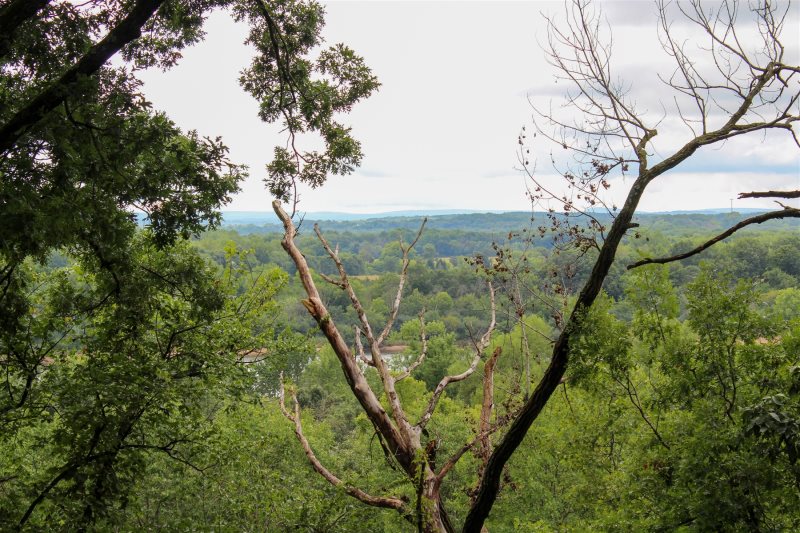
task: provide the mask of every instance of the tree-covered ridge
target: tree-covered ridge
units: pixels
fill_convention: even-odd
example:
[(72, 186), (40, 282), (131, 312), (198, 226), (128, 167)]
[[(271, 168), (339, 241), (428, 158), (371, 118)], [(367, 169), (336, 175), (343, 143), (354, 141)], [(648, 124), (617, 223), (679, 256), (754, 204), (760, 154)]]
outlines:
[[(443, 276), (466, 259), (481, 255), (487, 258), (495, 256), (497, 246), (520, 252), (526, 250), (532, 263), (551, 258), (555, 267), (571, 260), (568, 253), (563, 259), (554, 249), (554, 235), (537, 236), (535, 230), (542, 215), (521, 214), (491, 215), (501, 219), (486, 226), (483, 214), (456, 215), (458, 222), (453, 229), (441, 227), (439, 217), (430, 217), (416, 247), (411, 253), (417, 264), (423, 264), (434, 270), (441, 270)], [(689, 258), (673, 266), (676, 273), (695, 265), (702, 259), (723, 264), (737, 276), (768, 276), (797, 275), (797, 219), (786, 219), (753, 226), (698, 256)], [(397, 272), (400, 257), (397, 245), (399, 239), (410, 240), (419, 227), (420, 218), (404, 218), (398, 223), (393, 219), (375, 219), (366, 226), (362, 221), (340, 222), (320, 222), (328, 240), (339, 248), (340, 256), (351, 275), (373, 275)], [(630, 235), (621, 245), (618, 276), (623, 268), (648, 255), (669, 255), (689, 250), (728, 227), (751, 215), (724, 214), (647, 215), (639, 217), (638, 235)], [(204, 234), (197, 244), (200, 250), (221, 263), (227, 243), (235, 243), (239, 248), (252, 250), (258, 262), (278, 265), (291, 273), (295, 268), (282, 253), (279, 236), (271, 232), (255, 233), (248, 228), (223, 229)], [(336, 269), (313, 234), (313, 221), (305, 221), (300, 226), (297, 238), (310, 264), (319, 271), (330, 274)], [(548, 267), (542, 266), (537, 272), (544, 276)], [(618, 285), (617, 281), (610, 280), (606, 287)], [(390, 226), (386, 230), (380, 222), (384, 220)], [(620, 295), (619, 289), (611, 289), (614, 295)]]
[[(585, 279), (592, 255), (554, 249), (548, 239), (534, 240), (535, 245), (529, 247), (522, 232), (502, 236), (494, 243), (488, 240), (493, 234), (454, 230), (438, 231), (426, 229), (410, 254), (409, 276), (405, 286), (406, 296), (400, 310), (400, 323), (414, 319), (424, 306), (439, 321), (446, 315), (439, 315), (439, 309), (448, 309), (452, 315), (448, 320), (450, 330), (465, 332), (459, 319), (488, 308), (469, 301), (473, 298), (485, 299), (485, 288), (470, 260), (478, 253), (491, 260), (500, 244), (512, 253), (525, 251), (526, 277), (538, 283), (569, 265), (572, 271), (571, 277), (562, 278), (567, 291), (574, 292)], [(789, 221), (772, 221), (767, 224), (740, 233), (699, 255), (669, 265), (669, 279), (680, 295), (698, 275), (701, 263), (706, 263), (736, 279), (746, 278), (758, 281), (759, 291), (765, 295), (800, 286), (800, 238)], [(401, 258), (398, 242), (413, 235), (401, 231), (347, 232), (326, 232), (326, 239), (339, 248), (339, 256), (373, 315), (385, 316), (394, 294)], [(691, 248), (714, 234), (727, 220), (718, 220), (718, 215), (692, 215), (680, 222), (670, 218), (670, 226), (642, 224), (639, 238), (631, 236), (620, 246), (619, 261), (604, 284), (604, 291), (614, 299), (625, 300), (626, 267), (649, 255), (664, 255)], [(223, 266), (229, 246), (250, 250), (249, 259), (253, 265), (278, 266), (292, 274), (296, 271), (281, 249), (279, 237), (269, 234), (241, 234), (231, 230), (218, 230), (205, 234), (195, 242), (196, 248), (211, 260)], [(317, 239), (302, 227), (297, 239), (310, 266), (317, 272), (332, 275), (336, 269)], [(329, 303), (346, 315), (347, 298), (331, 286), (322, 289)], [(299, 308), (298, 293), (287, 294), (284, 308)], [(546, 307), (532, 302), (532, 309), (546, 317)], [(616, 307), (620, 314), (628, 307), (622, 304)], [(292, 317), (293, 324), (302, 321), (302, 316)], [(290, 291), (297, 281), (289, 280)], [(630, 311), (625, 311), (624, 317), (631, 318)]]
[[(518, 231), (535, 223), (539, 225), (547, 218), (544, 212), (508, 212), (504, 213), (433, 214), (427, 215), (428, 221), (427, 226), (428, 230), (458, 230), (466, 232), (493, 233), (506, 233), (510, 231)], [(705, 213), (701, 212), (683, 213), (637, 213), (636, 221), (648, 228), (668, 232), (686, 231), (690, 232), (697, 228), (719, 232), (757, 213), (766, 212), (759, 210), (745, 210), (729, 212)], [(386, 216), (349, 220), (329, 220), (325, 218), (316, 218), (313, 213), (304, 216), (305, 225), (310, 228), (315, 222), (327, 228), (327, 232), (373, 233), (377, 231), (405, 230), (416, 231), (422, 216)], [(277, 233), (283, 230), (272, 213), (247, 213), (247, 216), (231, 216), (229, 220), (223, 211), (222, 229), (233, 229), (240, 234), (261, 233)], [(798, 226), (797, 220), (789, 218), (775, 221), (769, 228), (793, 228)], [(598, 218), (607, 221), (611, 219), (607, 214), (598, 213)], [(758, 231), (763, 226), (752, 226), (750, 231)], [(245, 220), (254, 220), (250, 223), (244, 223)]]

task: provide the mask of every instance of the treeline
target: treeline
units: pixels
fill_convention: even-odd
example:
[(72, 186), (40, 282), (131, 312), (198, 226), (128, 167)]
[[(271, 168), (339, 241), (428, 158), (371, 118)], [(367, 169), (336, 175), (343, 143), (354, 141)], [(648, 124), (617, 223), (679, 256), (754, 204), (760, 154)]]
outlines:
[[(412, 252), (406, 292), (399, 319), (399, 323), (414, 319), (424, 309), (434, 320), (441, 320), (463, 341), (476, 322), (485, 319), (488, 302), (484, 281), (476, 274), (474, 259), (480, 256), (491, 262), (501, 250), (518, 263), (519, 274), (527, 286), (538, 287), (552, 281), (555, 274), (567, 295), (576, 291), (586, 279), (594, 254), (553, 248), (552, 237), (542, 238), (529, 228), (501, 233), (426, 228)], [(700, 273), (700, 262), (706, 262), (736, 278), (747, 278), (758, 281), (761, 293), (770, 296), (779, 291), (800, 286), (800, 233), (793, 228), (798, 223), (789, 219), (753, 228), (692, 257), (671, 264), (669, 270), (670, 281), (680, 293)], [(401, 258), (399, 242), (410, 243), (419, 227), (419, 219), (416, 226), (390, 231), (329, 231), (321, 227), (327, 240), (339, 249), (339, 257), (372, 316), (385, 317), (393, 300)], [(637, 236), (628, 237), (618, 252), (619, 257), (604, 285), (605, 293), (617, 300), (624, 299), (626, 267), (645, 257), (665, 257), (691, 250), (734, 221), (741, 220), (741, 215), (691, 215), (647, 216)], [(282, 248), (278, 234), (241, 234), (232, 230), (217, 230), (203, 235), (194, 245), (205, 255), (222, 265), (230, 247), (250, 251), (248, 260), (254, 268), (276, 266), (294, 276), (295, 268)], [(304, 224), (297, 239), (309, 264), (316, 272), (336, 276), (336, 268), (309, 225)], [(287, 320), (304, 329), (314, 327), (299, 301), (300, 291), (290, 281), (281, 308), (293, 310)], [(347, 312), (349, 302), (345, 293), (324, 283), (327, 306), (337, 310), (348, 324), (355, 325), (355, 318)], [(553, 313), (535, 301), (529, 305), (532, 312), (548, 317)], [(334, 227), (361, 224), (355, 221), (334, 223)], [(462, 221), (477, 215), (452, 215)], [(428, 223), (434, 225), (439, 216)]]
[[(427, 217), (429, 230), (456, 230), (486, 234), (502, 234), (541, 224), (546, 218), (546, 212), (534, 212), (478, 213), (435, 215)], [(668, 213), (638, 213), (634, 219), (643, 226), (668, 233), (696, 233), (700, 231), (719, 232), (761, 211), (749, 209), (742, 212), (735, 211), (720, 213), (688, 212)], [(396, 230), (416, 231), (423, 216), (389, 216), (374, 218), (347, 220), (327, 220), (310, 214), (304, 217), (302, 225), (310, 229), (316, 223), (330, 232), (371, 233)], [(282, 233), (282, 228), (271, 212), (249, 214), (245, 217), (231, 217), (229, 222), (223, 215), (223, 229), (231, 229), (241, 234), (262, 233)], [(800, 223), (792, 218), (772, 221), (767, 231), (790, 229), (800, 227)], [(607, 213), (598, 212), (593, 215), (605, 223), (612, 219)], [(758, 232), (765, 230), (755, 225), (750, 231)], [(563, 218), (562, 214), (555, 213), (556, 217)], [(254, 220), (245, 224), (244, 220)]]

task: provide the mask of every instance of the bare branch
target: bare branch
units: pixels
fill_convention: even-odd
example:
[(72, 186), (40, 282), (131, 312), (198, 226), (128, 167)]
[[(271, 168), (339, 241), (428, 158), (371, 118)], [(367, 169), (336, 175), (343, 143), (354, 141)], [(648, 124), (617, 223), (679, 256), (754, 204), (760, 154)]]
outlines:
[[(566, 126), (567, 133), (580, 132), (610, 151), (624, 136), (634, 150), (639, 163), (638, 176), (631, 185), (624, 204), (612, 224), (601, 246), (590, 275), (577, 297), (573, 309), (553, 347), (551, 360), (539, 383), (493, 452), (487, 464), (477, 497), (466, 517), (463, 532), (480, 532), (498, 494), (503, 468), (560, 383), (568, 364), (573, 338), (582, 330), (584, 313), (595, 301), (614, 261), (620, 242), (631, 226), (632, 218), (649, 183), (689, 158), (701, 147), (718, 143), (740, 135), (772, 129), (786, 130), (798, 142), (792, 126), (798, 119), (797, 111), (798, 93), (788, 93), (788, 80), (798, 67), (781, 64), (783, 48), (777, 41), (783, 18), (773, 18), (774, 7), (768, 1), (754, 8), (762, 24), (759, 28), (765, 41), (765, 49), (750, 55), (745, 51), (733, 25), (736, 17), (735, 2), (723, 2), (720, 10), (709, 18), (700, 7), (699, 0), (691, 0), (692, 9), (684, 10), (684, 15), (702, 28), (713, 43), (708, 51), (723, 82), (707, 82), (687, 68), (685, 77), (697, 83), (696, 92), (690, 87), (677, 86), (681, 93), (693, 98), (702, 114), (703, 101), (712, 102), (724, 113), (724, 123), (715, 129), (689, 139), (682, 147), (650, 167), (648, 160), (648, 150), (657, 130), (636, 121), (632, 108), (621, 103), (625, 92), (619, 84), (609, 84), (607, 60), (609, 48), (599, 45), (596, 19), (584, 12), (589, 0), (571, 0), (572, 10), (567, 9), (566, 28), (562, 30), (549, 20), (551, 61), (580, 94), (568, 97), (566, 105), (582, 113), (584, 121), (574, 128)], [(745, 222), (754, 223), (773, 218), (796, 217), (799, 210), (788, 208), (779, 212), (762, 215)], [(714, 91), (725, 97), (733, 95), (736, 103), (728, 111), (714, 95)], [(727, 236), (739, 227), (733, 227), (721, 237)]]
[(282, 208), (279, 199), (272, 202), (273, 209), (284, 225), (284, 236), (281, 243), (297, 268), (300, 279), (308, 298), (302, 301), (308, 312), (315, 320), (336, 354), (346, 379), (354, 395), (375, 427), (385, 440), (388, 448), (402, 466), (407, 469), (413, 469), (414, 451), (408, 441), (393, 423), (362, 373), (348, 346), (323, 303), (312, 277), (310, 269), (303, 255), (294, 242), (296, 231), (291, 219)]
[(318, 275), (325, 281), (339, 288), (344, 290), (345, 289), (345, 285), (342, 281), (338, 281), (325, 274), (321, 272), (318, 272)]
[(362, 363), (375, 367), (373, 360), (366, 356), (363, 345), (361, 339), (361, 332), (360, 327), (356, 326), (354, 327), (355, 333), (355, 342), (357, 350), (358, 355)]
[(682, 260), (697, 254), (705, 250), (728, 237), (737, 231), (751, 224), (760, 224), (769, 220), (787, 218), (800, 218), (800, 209), (790, 208), (784, 208), (783, 210), (764, 213), (744, 220), (697, 247), (687, 252), (668, 257), (658, 258), (647, 258), (636, 262), (627, 266), (628, 270), (649, 264), (662, 264)]
[(487, 361), (484, 367), (483, 390), (483, 399), (479, 422), (479, 435), (484, 435), (481, 440), (479, 454), (482, 462), (481, 473), (488, 462), (491, 451), (491, 443), (489, 437), (489, 430), (491, 426), (491, 417), (494, 410), (494, 371), (496, 363), (503, 349), (499, 346), (495, 348), (492, 355)]
[[(425, 530), (454, 531), (441, 500), (440, 490), (434, 470), (436, 439), (429, 440), (425, 449), (421, 442), (422, 428), (410, 426), (395, 389), (395, 381), (382, 357), (378, 339), (374, 336), (362, 306), (352, 287), (336, 250), (332, 249), (317, 226), (315, 232), (339, 271), (339, 281), (329, 279), (347, 292), (361, 322), (361, 327), (356, 327), (355, 344), (358, 357), (354, 357), (351, 350), (346, 344), (321, 300), (306, 260), (294, 242), (296, 231), (290, 216), (282, 209), (280, 201), (275, 200), (272, 207), (284, 225), (284, 236), (282, 244), (297, 268), (300, 279), (308, 298), (301, 301), (314, 319), (334, 350), (353, 393), (372, 422), (385, 453), (402, 468), (408, 480), (413, 482), (417, 490), (417, 523), (423, 523)], [(377, 371), (392, 411), (391, 418), (385, 411), (362, 373), (358, 360), (369, 362), (361, 342), (361, 334), (366, 335), (372, 354), (371, 362)], [(408, 521), (415, 516), (399, 500), (390, 498), (376, 499), (352, 487), (345, 487), (349, 494), (372, 505), (396, 508)], [(316, 470), (337, 486), (342, 486), (340, 480), (322, 468), (314, 458), (309, 446), (304, 442), (304, 448)], [(421, 236), (422, 227), (409, 247), (402, 246), (404, 257), (403, 278), (408, 265), (408, 252)], [(292, 419), (299, 425), (299, 411), (297, 407)], [(402, 295), (402, 286), (398, 291), (398, 302)], [(298, 426), (298, 438), (302, 435)]]
[(389, 317), (385, 326), (377, 339), (378, 345), (381, 345), (390, 332), (396, 319), (402, 299), (402, 293), (407, 277), (407, 272), (409, 264), (409, 254), (420, 238), (427, 221), (427, 217), (425, 217), (422, 222), (418, 231), (414, 239), (408, 247), (404, 247), (401, 241), (400, 245), (402, 253), (402, 264), (398, 286), (396, 294)]
[(794, 191), (758, 191), (742, 193), (738, 195), (738, 199), (753, 198), (785, 198), (789, 199), (796, 198), (800, 198), (800, 190), (796, 190)]
[(294, 406), (294, 413), (290, 413), (285, 406), (285, 389), (282, 375), (281, 374), (280, 394), (279, 398), (280, 408), (284, 416), (294, 424), (294, 432), (314, 470), (334, 486), (342, 488), (347, 494), (370, 506), (393, 509), (402, 511), (406, 504), (402, 499), (390, 497), (378, 497), (370, 495), (358, 488), (347, 484), (330, 472), (317, 458), (303, 432), (300, 413), (300, 408), (295, 392), (291, 393)]
[[(351, 285), (348, 276), (338, 255), (338, 250), (332, 249), (330, 245), (322, 233), (318, 224), (314, 224), (314, 231), (326, 251), (334, 263), (340, 275), (340, 281), (338, 282), (323, 275), (323, 278), (346, 291), (357, 314), (363, 331), (366, 336), (371, 348), (375, 341), (370, 324), (367, 318), (366, 313), (361, 303)], [(373, 349), (373, 358), (377, 356)], [(377, 357), (380, 357), (379, 352)]]
[(486, 347), (488, 347), (491, 337), (496, 325), (496, 314), (495, 295), (494, 288), (491, 282), (487, 282), (490, 296), (491, 312), (491, 316), (490, 323), (486, 331), (479, 341), (475, 345), (475, 354), (469, 367), (463, 372), (459, 374), (446, 376), (439, 382), (434, 391), (426, 409), (416, 426), (422, 430), (430, 420), (441, 396), (447, 386), (456, 382), (462, 381), (470, 376), (474, 373)]
[[(374, 335), (365, 311), (350, 282), (346, 272), (336, 250), (332, 249), (320, 230), (319, 226), (315, 223), (314, 231), (326, 251), (334, 262), (340, 274), (341, 285), (348, 295), (361, 323), (361, 328), (367, 339), (372, 357), (373, 365), (378, 372), (386, 395), (392, 409), (392, 414), (399, 427), (400, 432), (407, 436), (409, 435), (410, 426), (395, 389), (395, 381), (382, 356), (380, 342)], [(404, 263), (403, 274), (401, 274), (401, 289), (404, 281), (407, 264), (407, 259)], [(404, 259), (408, 256), (404, 250)], [(398, 301), (401, 296), (398, 292)]]

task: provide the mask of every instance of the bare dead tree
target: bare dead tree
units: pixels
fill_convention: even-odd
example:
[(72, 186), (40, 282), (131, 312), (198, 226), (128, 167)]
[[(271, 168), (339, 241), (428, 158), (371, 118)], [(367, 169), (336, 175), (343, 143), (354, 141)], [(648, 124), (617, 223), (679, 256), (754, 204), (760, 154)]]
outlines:
[[(330, 245), (317, 225), (314, 230), (320, 242), (337, 268), (338, 277), (319, 274), (323, 280), (345, 291), (358, 318), (354, 342), (355, 348), (351, 349), (322, 301), (310, 268), (294, 240), (297, 231), (290, 216), (276, 199), (272, 207), (284, 225), (282, 244), (297, 268), (306, 296), (302, 303), (317, 323), (339, 361), (345, 378), (353, 394), (379, 435), (385, 449), (402, 470), (417, 495), (416, 503), (396, 496), (374, 496), (356, 487), (347, 485), (320, 463), (303, 433), (299, 404), (294, 399), (294, 412), (286, 408), (283, 390), (281, 394), (281, 408), (285, 417), (293, 422), (296, 434), (313, 468), (332, 484), (343, 488), (345, 492), (367, 505), (395, 509), (421, 531), (431, 532), (454, 531), (444, 506), (440, 491), (443, 480), (467, 451), (479, 447), (488, 460), (489, 436), (501, 427), (506, 419), (491, 420), (493, 408), (493, 378), (495, 363), (500, 354), (498, 348), (484, 366), (483, 388), (485, 397), (475, 438), (460, 449), (437, 469), (435, 461), (437, 442), (433, 439), (423, 442), (426, 427), (431, 420), (446, 388), (475, 374), (489, 344), (496, 325), (495, 293), (491, 282), (487, 282), (490, 299), (490, 322), (483, 335), (474, 342), (473, 356), (467, 369), (460, 373), (443, 377), (433, 391), (418, 422), (411, 421), (396, 390), (396, 382), (406, 378), (424, 362), (427, 350), (424, 316), (420, 316), (422, 349), (416, 360), (401, 372), (392, 372), (382, 352), (382, 345), (391, 332), (398, 315), (410, 261), (410, 253), (425, 227), (423, 222), (413, 241), (407, 246), (401, 243), (402, 259), (398, 288), (386, 323), (378, 333), (371, 324), (339, 257), (338, 250)], [(375, 368), (382, 387), (381, 391), (374, 391), (367, 381), (363, 368)], [(380, 397), (384, 398), (390, 409), (384, 409)]]
[(481, 466), (479, 470), (479, 476), (484, 472), (491, 454), (491, 442), (490, 438), (491, 422), (491, 418), (494, 411), (494, 385), (493, 381), (494, 369), (502, 350), (498, 345), (486, 363), (484, 367), (485, 376), (483, 382), (483, 397), (479, 423), (480, 446), (479, 455), (481, 462)]
[[(585, 312), (594, 302), (613, 263), (620, 243), (628, 232), (637, 226), (632, 219), (648, 185), (691, 157), (702, 147), (717, 144), (742, 135), (771, 131), (785, 131), (799, 147), (794, 125), (800, 118), (798, 80), (800, 66), (787, 62), (785, 48), (780, 39), (788, 9), (767, 0), (753, 3), (744, 11), (737, 0), (724, 0), (709, 7), (698, 0), (672, 2), (658, 0), (661, 46), (676, 65), (672, 76), (662, 79), (670, 94), (661, 100), (675, 99), (675, 113), (689, 132), (688, 138), (667, 156), (655, 158), (654, 144), (660, 119), (654, 120), (638, 109), (629, 93), (631, 86), (619, 80), (612, 69), (610, 41), (603, 40), (603, 19), (587, 0), (568, 0), (563, 17), (548, 20), (548, 58), (572, 89), (565, 106), (577, 114), (574, 120), (557, 118), (551, 111), (538, 111), (537, 133), (549, 139), (572, 155), (572, 161), (564, 168), (551, 158), (568, 185), (568, 193), (559, 192), (539, 179), (530, 163), (525, 132), (520, 137), (521, 161), (532, 181), (530, 192), (533, 201), (545, 206), (553, 228), (580, 250), (597, 250), (590, 275), (580, 291), (553, 349), (551, 360), (541, 380), (494, 450), (487, 463), (476, 498), (466, 518), (463, 532), (480, 532), (499, 493), (502, 470), (564, 377), (575, 337), (591, 325), (584, 322)], [(618, 209), (603, 196), (613, 176), (630, 174), (634, 179), (623, 205)], [(674, 10), (705, 40), (705, 47), (692, 52), (670, 21)], [(800, 216), (798, 209), (785, 208), (767, 216), (766, 220)], [(794, 197), (795, 191), (773, 193), (745, 193), (745, 197)], [(755, 40), (741, 37), (748, 16), (754, 24)], [(747, 225), (765, 221), (754, 220), (730, 229), (720, 239)], [(600, 219), (597, 209), (605, 207), (607, 218)], [(706, 54), (703, 62), (696, 54)]]

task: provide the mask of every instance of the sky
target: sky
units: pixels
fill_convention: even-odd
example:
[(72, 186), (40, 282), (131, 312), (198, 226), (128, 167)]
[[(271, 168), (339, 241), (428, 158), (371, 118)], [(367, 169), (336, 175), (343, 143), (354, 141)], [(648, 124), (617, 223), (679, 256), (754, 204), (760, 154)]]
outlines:
[[(380, 90), (343, 118), (361, 142), (365, 156), (361, 166), (351, 176), (332, 176), (321, 189), (301, 189), (301, 210), (313, 212), (328, 211), (359, 213), (449, 209), (506, 211), (531, 209), (525, 188), (531, 184), (520, 168), (517, 139), (523, 126), (531, 132), (534, 106), (570, 115), (574, 110), (562, 107), (565, 84), (545, 59), (543, 48), (547, 41), (545, 14), (558, 23), (563, 21), (563, 3), (546, 1), (518, 2), (359, 2), (339, 1), (324, 3), (327, 12), (324, 33), (326, 45), (343, 42), (361, 54), (382, 83)], [(278, 125), (263, 124), (257, 117), (257, 103), (238, 86), (239, 72), (248, 65), (252, 53), (243, 43), (248, 28), (236, 24), (227, 13), (219, 12), (208, 17), (205, 40), (184, 52), (182, 61), (170, 71), (149, 70), (141, 73), (146, 96), (180, 126), (210, 136), (221, 136), (230, 149), (230, 160), (249, 166), (251, 175), (226, 210), (268, 211), (271, 199), (262, 182), (274, 146), (285, 143)], [(788, 135), (747, 136), (711, 149), (701, 149), (688, 162), (653, 182), (639, 205), (642, 212), (736, 207), (776, 207), (770, 200), (735, 200), (740, 191), (800, 188), (800, 151)], [(657, 77), (671, 74), (674, 65), (659, 47), (655, 6), (650, 0), (600, 1), (606, 31), (613, 35), (612, 63), (615, 75), (629, 86), (631, 98), (649, 119), (660, 121), (654, 160), (666, 155), (689, 139), (688, 131), (667, 108), (673, 96)], [(530, 144), (536, 177), (554, 187), (562, 186), (549, 156), (561, 149), (540, 138)], [(798, 64), (800, 8), (793, 6), (784, 37), (787, 63)], [(608, 203), (621, 204), (632, 179), (623, 177), (613, 180)], [(689, 39), (697, 36), (689, 26), (675, 26)]]

